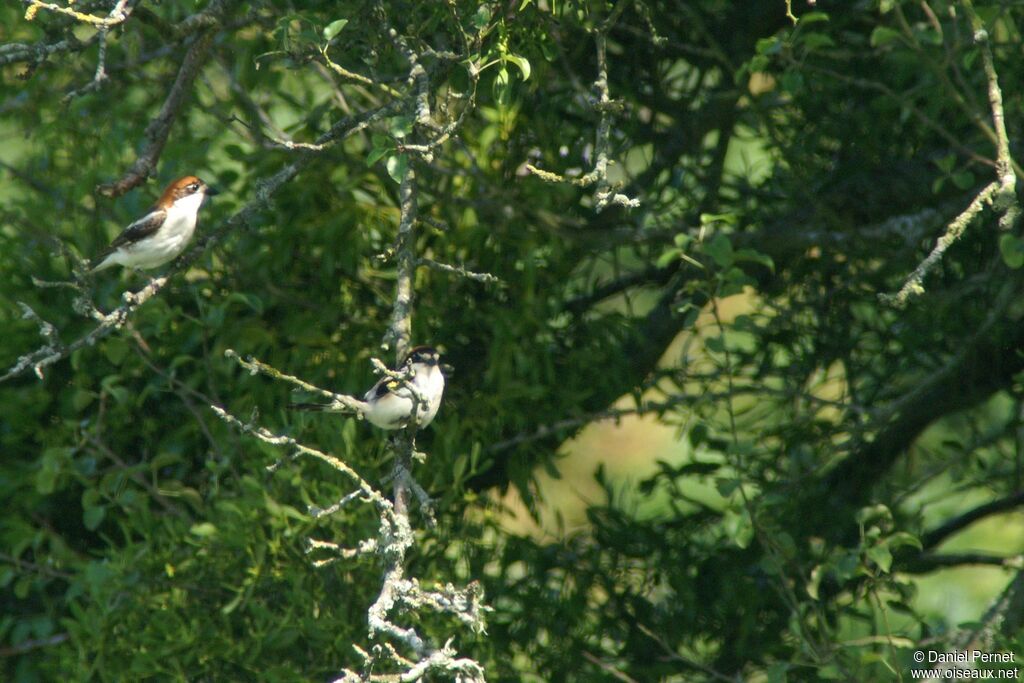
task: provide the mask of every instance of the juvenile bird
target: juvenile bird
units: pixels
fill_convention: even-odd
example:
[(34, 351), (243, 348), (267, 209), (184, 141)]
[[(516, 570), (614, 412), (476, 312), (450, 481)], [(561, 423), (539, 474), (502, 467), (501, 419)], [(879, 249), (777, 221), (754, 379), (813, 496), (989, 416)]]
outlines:
[(184, 176), (167, 186), (157, 203), (149, 213), (132, 223), (112, 241), (109, 247), (94, 259), (91, 272), (98, 272), (117, 265), (141, 269), (154, 268), (172, 260), (184, 251), (196, 228), (198, 211), (206, 196), (216, 195), (217, 191), (195, 176)]
[(419, 428), (429, 425), (436, 415), (440, 405), (446, 381), (440, 363), (440, 354), (435, 348), (428, 346), (417, 346), (410, 351), (398, 370), (405, 378), (405, 382), (391, 377), (383, 377), (365, 394), (362, 401), (356, 401), (354, 406), (343, 406), (336, 404), (292, 404), (292, 409), (333, 412), (350, 412), (354, 409), (358, 410), (368, 422), (382, 429), (394, 430), (408, 425), (412, 415), (414, 400), (410, 386), (414, 388), (419, 397), (416, 423)]

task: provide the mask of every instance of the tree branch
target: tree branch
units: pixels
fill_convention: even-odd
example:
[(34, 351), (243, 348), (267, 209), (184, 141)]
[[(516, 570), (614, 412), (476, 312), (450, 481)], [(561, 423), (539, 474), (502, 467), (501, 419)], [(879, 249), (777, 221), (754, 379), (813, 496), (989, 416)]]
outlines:
[(965, 553), (924, 553), (907, 560), (899, 566), (899, 571), (914, 574), (927, 573), (941, 569), (969, 565), (978, 565), (1021, 568), (1024, 561), (1024, 556), (1001, 556), (984, 553), (963, 552)]
[(350, 396), (329, 391), (311, 384), (291, 375), (286, 374), (252, 357), (243, 360), (233, 349), (228, 349), (224, 351), (226, 357), (234, 359), (240, 365), (254, 375), (260, 373), (275, 379), (290, 383), (310, 393), (314, 393), (331, 402), (325, 409), (330, 410), (348, 410), (361, 417), (365, 412), (368, 406), (365, 402)]
[(595, 164), (593, 170), (578, 178), (570, 179), (558, 174), (540, 169), (531, 164), (525, 164), (526, 170), (544, 181), (554, 183), (568, 183), (580, 187), (596, 186), (595, 196), (595, 211), (600, 212), (610, 204), (615, 204), (628, 208), (639, 208), (640, 200), (615, 191), (608, 179), (608, 170), (610, 150), (611, 114), (621, 109), (621, 104), (612, 100), (609, 93), (607, 58), (607, 34), (617, 17), (629, 2), (620, 2), (616, 6), (611, 15), (595, 33), (595, 44), (598, 74), (593, 86), (596, 96), (593, 105), (599, 116), (598, 124), (595, 134)]
[(935, 547), (954, 534), (977, 521), (989, 516), (1004, 513), (1024, 505), (1024, 491), (1020, 491), (1015, 494), (980, 505), (947, 521), (925, 534), (922, 538), (923, 549), (929, 549)]
[(922, 283), (927, 273), (939, 262), (946, 251), (963, 233), (970, 224), (980, 213), (986, 204), (991, 203), (1000, 187), (999, 182), (992, 182), (979, 192), (964, 211), (949, 223), (943, 235), (938, 238), (935, 246), (929, 254), (914, 270), (907, 278), (900, 290), (894, 294), (880, 294), (879, 299), (885, 303), (899, 307), (905, 306), (909, 299), (924, 292)]
[(149, 142), (126, 173), (118, 180), (98, 187), (96, 191), (108, 197), (117, 197), (143, 183), (155, 169), (167, 140), (172, 126), (178, 117), (187, 95), (191, 92), (192, 84), (204, 63), (213, 39), (213, 31), (208, 31), (198, 37), (189, 49), (180, 67), (176, 78), (159, 113), (146, 128), (145, 135)]

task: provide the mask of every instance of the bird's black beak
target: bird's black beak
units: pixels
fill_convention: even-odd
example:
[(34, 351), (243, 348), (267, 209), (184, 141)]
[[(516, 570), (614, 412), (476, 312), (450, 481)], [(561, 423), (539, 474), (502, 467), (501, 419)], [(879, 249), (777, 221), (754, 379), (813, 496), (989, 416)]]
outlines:
[(205, 196), (214, 196), (222, 193), (216, 188), (211, 186), (207, 186), (205, 192)]

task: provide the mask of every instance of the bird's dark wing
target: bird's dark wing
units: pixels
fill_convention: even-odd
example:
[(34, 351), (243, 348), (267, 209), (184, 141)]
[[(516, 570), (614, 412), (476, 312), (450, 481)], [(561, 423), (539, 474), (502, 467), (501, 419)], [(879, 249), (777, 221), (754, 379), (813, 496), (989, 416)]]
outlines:
[(161, 227), (166, 217), (166, 210), (162, 209), (156, 209), (145, 216), (127, 226), (110, 244), (109, 250), (113, 250), (125, 245), (137, 242), (147, 237), (152, 235)]
[(368, 401), (378, 399), (400, 387), (402, 383), (389, 377), (383, 377), (364, 395), (364, 400)]

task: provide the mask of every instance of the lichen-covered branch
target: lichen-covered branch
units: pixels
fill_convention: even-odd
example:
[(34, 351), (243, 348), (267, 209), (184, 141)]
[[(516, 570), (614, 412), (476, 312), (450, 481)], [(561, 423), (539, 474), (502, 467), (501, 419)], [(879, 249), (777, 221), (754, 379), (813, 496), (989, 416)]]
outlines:
[(120, 0), (106, 17), (101, 17), (77, 11), (70, 7), (66, 7), (37, 0), (27, 0), (27, 7), (25, 17), (26, 21), (32, 21), (41, 10), (46, 10), (72, 17), (77, 21), (86, 24), (105, 30), (122, 23), (128, 18), (130, 11), (125, 8), (128, 0)]
[(89, 83), (68, 93), (63, 99), (65, 103), (77, 96), (99, 89), (107, 78), (106, 67), (107, 39), (110, 27), (125, 22), (132, 11), (128, 4), (128, 0), (119, 0), (107, 16), (107, 22), (99, 24), (97, 36), (98, 48), (97, 64), (93, 78)]
[(364, 414), (367, 407), (365, 402), (350, 396), (329, 391), (316, 386), (281, 371), (254, 358), (242, 359), (233, 349), (228, 349), (224, 352), (226, 357), (235, 359), (240, 365), (254, 375), (258, 373), (290, 383), (308, 392), (314, 393), (330, 401), (325, 410), (348, 410), (360, 416)]
[(1000, 227), (1005, 230), (1012, 228), (1016, 223), (1022, 211), (1015, 195), (1017, 179), (1014, 163), (1010, 153), (1010, 145), (1005, 123), (1002, 93), (999, 83), (992, 50), (990, 44), (991, 38), (982, 21), (975, 11), (972, 0), (962, 0), (963, 7), (974, 32), (974, 40), (981, 48), (983, 66), (987, 82), (987, 91), (996, 139), (996, 169), (1000, 186), (995, 208), (1002, 213), (1000, 220)]
[(108, 314), (99, 314), (97, 318), (99, 324), (88, 333), (68, 345), (60, 344), (54, 327), (33, 312), (29, 316), (27, 305), (21, 304), (26, 317), (31, 317), (39, 323), (44, 337), (47, 341), (46, 345), (28, 354), (21, 356), (7, 372), (0, 376), (0, 382), (6, 381), (30, 369), (42, 380), (43, 370), (79, 349), (92, 345), (115, 330), (120, 329), (135, 310), (144, 304), (163, 288), (167, 281), (166, 276), (152, 279), (146, 286), (136, 292), (125, 292), (122, 296), (123, 303)]
[(324, 462), (353, 480), (364, 497), (371, 502), (381, 511), (383, 516), (390, 518), (392, 514), (392, 504), (349, 465), (337, 457), (303, 444), (291, 437), (274, 434), (265, 428), (249, 423), (245, 423), (219, 406), (211, 405), (210, 407), (218, 417), (245, 433), (249, 434), (262, 441), (272, 445), (294, 449), (295, 454), (311, 456)]
[(621, 104), (612, 100), (609, 93), (607, 54), (607, 33), (617, 15), (629, 3), (621, 2), (603, 27), (595, 33), (598, 75), (593, 85), (596, 95), (593, 105), (599, 116), (598, 124), (595, 136), (595, 163), (592, 170), (579, 178), (567, 178), (561, 175), (540, 169), (531, 164), (526, 164), (525, 168), (530, 172), (546, 182), (559, 183), (568, 183), (581, 187), (596, 186), (594, 198), (596, 211), (600, 212), (610, 204), (614, 204), (629, 208), (637, 208), (640, 204), (639, 199), (631, 198), (615, 189), (608, 178), (608, 169), (610, 158), (612, 115), (621, 109)]
[(430, 268), (436, 270), (479, 282), (491, 284), (502, 284), (502, 280), (491, 273), (470, 271), (463, 266), (455, 266), (448, 264), (442, 263), (426, 257), (421, 257), (417, 259), (417, 265), (425, 266)]
[(941, 260), (944, 253), (963, 233), (973, 220), (979, 215), (986, 204), (991, 203), (1000, 187), (999, 182), (992, 182), (979, 192), (965, 210), (949, 223), (943, 235), (939, 237), (934, 247), (927, 257), (921, 261), (911, 274), (907, 278), (900, 290), (894, 294), (880, 294), (879, 298), (884, 302), (899, 307), (905, 306), (909, 299), (924, 292), (923, 281), (928, 272)]
[(24, 62), (33, 62), (38, 63), (43, 61), (50, 56), (70, 52), (79, 52), (87, 48), (98, 39), (98, 33), (84, 40), (79, 40), (72, 34), (61, 40), (51, 43), (40, 42), (35, 44), (11, 43), (0, 45), (0, 66)]
[(394, 251), (398, 271), (394, 305), (390, 324), (384, 338), (384, 348), (393, 348), (399, 361), (406, 355), (411, 345), (411, 323), (413, 299), (413, 280), (416, 263), (414, 229), (417, 210), (417, 191), (415, 170), (410, 162), (401, 181), (399, 190), (400, 218)]
[[(484, 681), (483, 668), (472, 659), (458, 658), (449, 640), (441, 649), (433, 646), (411, 626), (403, 626), (394, 621), (394, 612), (416, 611), (428, 608), (453, 614), (476, 631), (482, 631), (484, 612), (477, 587), (459, 590), (450, 585), (440, 592), (422, 591), (417, 580), (406, 578), (406, 555), (415, 543), (409, 512), (409, 495), (416, 495), (423, 507), (429, 510), (429, 499), (412, 477), (412, 463), (416, 454), (415, 444), (416, 422), (393, 438), (392, 442), (395, 458), (392, 475), (394, 514), (391, 520), (381, 519), (380, 553), (384, 560), (384, 574), (380, 593), (367, 611), (370, 638), (385, 637), (409, 650), (415, 659), (405, 658), (387, 640), (366, 657), (362, 674), (347, 669), (338, 681), (384, 680), (373, 671), (380, 659), (405, 669), (396, 680), (415, 681), (432, 671), (454, 673), (459, 680)], [(401, 177), (399, 189), (400, 218), (393, 251), (397, 271), (394, 303), (389, 324), (383, 338), (383, 347), (393, 349), (398, 362), (406, 356), (411, 344), (415, 268), (421, 263), (416, 254), (416, 239), (418, 179), (414, 160), (410, 158)], [(384, 27), (396, 48), (409, 62), (407, 106), (419, 127), (429, 134), (423, 145), (403, 142), (404, 150), (428, 162), (434, 149), (448, 139), (461, 122), (472, 102), (447, 126), (435, 125), (431, 112), (428, 74), (408, 40), (389, 25), (382, 7), (378, 5)], [(411, 414), (418, 414), (415, 404)]]
[(43, 368), (50, 364), (47, 360), (55, 354), (59, 354), (63, 347), (56, 329), (52, 324), (44, 320), (29, 306), (23, 302), (17, 302), (23, 313), (22, 317), (36, 322), (39, 327), (40, 335), (44, 338), (46, 345), (37, 351), (19, 358), (14, 367), (0, 379), (1, 382), (10, 375), (17, 374), (30, 367), (41, 380), (43, 376)]
[(990, 44), (990, 37), (982, 21), (975, 11), (972, 0), (960, 0), (974, 32), (974, 41), (980, 45), (996, 142), (996, 167), (997, 180), (983, 188), (965, 210), (951, 222), (930, 253), (914, 270), (897, 293), (879, 295), (882, 301), (898, 307), (905, 306), (909, 299), (924, 292), (923, 281), (928, 272), (938, 263), (949, 246), (957, 240), (974, 218), (980, 214), (985, 204), (992, 203), (996, 211), (1000, 213), (999, 225), (1002, 230), (1009, 230), (1015, 226), (1021, 214), (1021, 207), (1016, 195), (1017, 167), (1010, 154), (1001, 90)]

